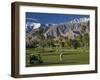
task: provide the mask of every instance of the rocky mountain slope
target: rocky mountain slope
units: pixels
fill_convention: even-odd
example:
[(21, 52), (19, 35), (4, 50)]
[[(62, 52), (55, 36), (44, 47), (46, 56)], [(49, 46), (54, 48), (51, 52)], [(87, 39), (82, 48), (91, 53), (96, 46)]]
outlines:
[(75, 19), (68, 22), (61, 23), (57, 24), (44, 24), (32, 22), (31, 23), (27, 22), (26, 27), (26, 43), (29, 44), (33, 42), (31, 41), (35, 41), (33, 40), (37, 39), (37, 36), (41, 36), (45, 38), (48, 38), (48, 36), (54, 39), (55, 39), (60, 36), (61, 37), (65, 37), (63, 38), (67, 37), (69, 39), (75, 39), (75, 36), (83, 35), (84, 33), (88, 33), (89, 35), (89, 18), (84, 17), (84, 18)]

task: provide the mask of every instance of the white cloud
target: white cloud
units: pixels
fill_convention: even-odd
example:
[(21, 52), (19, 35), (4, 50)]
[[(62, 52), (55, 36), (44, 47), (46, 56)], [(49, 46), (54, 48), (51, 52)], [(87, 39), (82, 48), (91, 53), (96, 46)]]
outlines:
[(25, 18), (28, 20), (37, 21), (38, 23), (38, 20), (37, 19), (29, 18)]

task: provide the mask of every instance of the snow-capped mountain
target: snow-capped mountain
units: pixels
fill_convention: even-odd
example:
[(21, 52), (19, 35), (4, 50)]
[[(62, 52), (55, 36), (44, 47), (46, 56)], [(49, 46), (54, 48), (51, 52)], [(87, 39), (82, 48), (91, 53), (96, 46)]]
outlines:
[(84, 17), (85, 18), (81, 18), (77, 19), (77, 18), (73, 20), (69, 21), (69, 23), (79, 23), (86, 22), (90, 20), (90, 18)]
[[(29, 35), (34, 38), (36, 36), (36, 32), (38, 29), (39, 31), (41, 27), (42, 30), (41, 35), (43, 35), (45, 37), (50, 36), (54, 38), (57, 38), (58, 36), (67, 37), (70, 39), (74, 39), (76, 37), (74, 36), (82, 35), (84, 33), (88, 33), (89, 35), (89, 18), (84, 17), (84, 18), (75, 19), (68, 22), (56, 24), (45, 24), (37, 23), (33, 22), (29, 23), (26, 24), (26, 31), (28, 34), (26, 35)], [(85, 25), (85, 29), (84, 27)]]
[(33, 30), (31, 29), (36, 29), (40, 27), (42, 25), (40, 23), (28, 22), (26, 24), (26, 32), (31, 32)]
[(90, 19), (85, 17), (83, 18), (75, 19), (68, 22), (56, 24), (42, 24), (38, 22), (27, 22), (26, 25), (26, 44), (31, 44), (31, 42), (35, 40), (36, 39), (37, 39), (37, 31), (41, 31), (38, 33), (39, 36), (39, 34), (45, 37), (46, 39), (49, 35), (50, 36), (54, 39), (55, 39), (60, 36), (65, 38), (66, 37), (69, 39), (75, 39), (76, 36), (83, 35), (84, 33), (88, 33), (89, 35), (89, 23)]
[(51, 27), (55, 25), (58, 25), (56, 24), (44, 24), (33, 22), (27, 22), (26, 25), (26, 32), (28, 32), (28, 33), (32, 31), (34, 29), (38, 29), (40, 27), (45, 28), (45, 29), (49, 27)]

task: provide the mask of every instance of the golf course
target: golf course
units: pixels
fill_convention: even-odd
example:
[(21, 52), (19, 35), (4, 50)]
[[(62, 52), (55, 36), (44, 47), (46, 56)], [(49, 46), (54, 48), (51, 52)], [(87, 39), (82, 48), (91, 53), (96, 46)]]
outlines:
[[(89, 64), (89, 50), (85, 48), (72, 49), (60, 48), (62, 49), (56, 48), (27, 48), (26, 51), (26, 67), (30, 67), (33, 66), (31, 67), (38, 66), (46, 66), (50, 65), (48, 66), (57, 65), (76, 65), (85, 64)], [(42, 61), (42, 63), (39, 63), (37, 62), (33, 64), (30, 64), (29, 58), (31, 58), (28, 56), (33, 55), (38, 56), (39, 53)], [(60, 53), (62, 53), (62, 60), (60, 60)]]

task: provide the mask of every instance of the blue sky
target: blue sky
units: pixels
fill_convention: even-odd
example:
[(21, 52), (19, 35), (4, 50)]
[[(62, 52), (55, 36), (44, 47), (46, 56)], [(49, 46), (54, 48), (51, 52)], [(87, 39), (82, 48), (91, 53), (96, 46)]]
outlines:
[(68, 14), (58, 14), (44, 13), (36, 13), (30, 12), (26, 12), (26, 22), (38, 22), (44, 24), (56, 24), (65, 22), (70, 21), (77, 18), (88, 17), (90, 16), (88, 15), (82, 15)]

